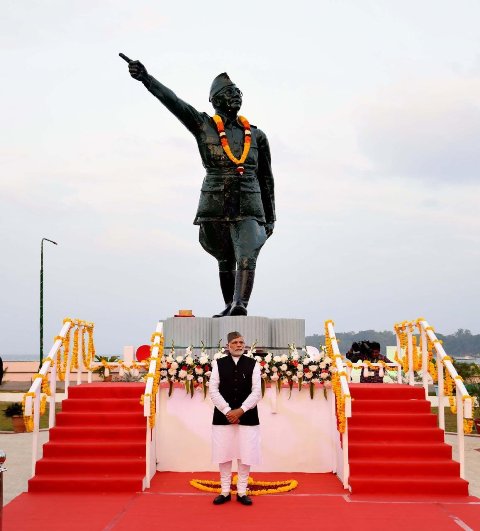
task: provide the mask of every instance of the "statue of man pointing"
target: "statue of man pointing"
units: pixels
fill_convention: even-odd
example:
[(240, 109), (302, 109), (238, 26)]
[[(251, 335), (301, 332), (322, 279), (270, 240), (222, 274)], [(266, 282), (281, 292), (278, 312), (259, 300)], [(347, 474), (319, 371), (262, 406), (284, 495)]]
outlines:
[(198, 111), (153, 77), (139, 61), (133, 61), (120, 54), (129, 64), (130, 75), (144, 85), (195, 137), (206, 174), (202, 185), (199, 203), (194, 223), (200, 226), (199, 239), (201, 246), (218, 261), (220, 283), (226, 307), (213, 317), (247, 315), (247, 307), (253, 287), (257, 257), (267, 238), (272, 234), (275, 220), (274, 186), (269, 145), (265, 134), (238, 114), (242, 104), (242, 93), (225, 72), (213, 79), (210, 91), (210, 100), (216, 113), (213, 117)]

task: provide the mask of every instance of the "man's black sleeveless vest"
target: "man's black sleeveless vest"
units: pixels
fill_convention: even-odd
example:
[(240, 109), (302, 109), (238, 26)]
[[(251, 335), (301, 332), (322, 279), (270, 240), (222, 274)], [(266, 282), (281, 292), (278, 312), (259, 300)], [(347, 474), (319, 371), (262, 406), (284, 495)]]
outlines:
[[(255, 365), (255, 360), (244, 355), (240, 356), (239, 360), (236, 364), (230, 355), (217, 360), (220, 381), (219, 388), (220, 393), (232, 409), (240, 408), (242, 404), (252, 391), (252, 376)], [(251, 426), (259, 424), (258, 411), (256, 406), (252, 409), (247, 411), (240, 417), (239, 421), (240, 425), (246, 425)], [(215, 407), (213, 421), (213, 425), (229, 425), (228, 418)]]

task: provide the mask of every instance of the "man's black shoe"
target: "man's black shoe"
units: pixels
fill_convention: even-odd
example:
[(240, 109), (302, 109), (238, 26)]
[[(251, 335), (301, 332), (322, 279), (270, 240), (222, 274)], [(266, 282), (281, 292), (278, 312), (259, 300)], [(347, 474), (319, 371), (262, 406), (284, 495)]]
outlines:
[(253, 503), (250, 497), (246, 495), (241, 496), (237, 494), (237, 502), (242, 503), (240, 504), (248, 506), (253, 504)]
[(216, 497), (213, 501), (213, 504), (218, 505), (224, 504), (225, 503), (231, 501), (231, 495), (229, 494), (226, 496), (225, 496), (221, 494), (220, 495)]

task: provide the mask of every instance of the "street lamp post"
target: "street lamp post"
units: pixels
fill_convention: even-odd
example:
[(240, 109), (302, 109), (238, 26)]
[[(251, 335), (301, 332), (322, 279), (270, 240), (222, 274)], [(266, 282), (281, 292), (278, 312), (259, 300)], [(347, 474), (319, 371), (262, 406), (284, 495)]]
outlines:
[(43, 241), (47, 241), (53, 244), (58, 245), (58, 243), (46, 238), (42, 238), (41, 243), (41, 258), (40, 281), (40, 368), (43, 362)]

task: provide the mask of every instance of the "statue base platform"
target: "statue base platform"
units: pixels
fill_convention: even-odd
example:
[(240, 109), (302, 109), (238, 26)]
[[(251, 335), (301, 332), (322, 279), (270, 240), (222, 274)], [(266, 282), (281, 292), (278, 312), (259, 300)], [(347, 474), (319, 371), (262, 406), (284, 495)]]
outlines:
[(174, 344), (175, 348), (184, 348), (190, 345), (198, 347), (203, 343), (208, 350), (217, 349), (219, 343), (225, 346), (227, 334), (232, 331), (237, 331), (242, 334), (248, 346), (255, 344), (258, 349), (287, 349), (289, 344), (293, 343), (300, 348), (305, 345), (305, 319), (274, 318), (251, 316), (235, 316), (218, 318), (206, 317), (172, 317), (163, 321), (163, 328), (166, 348)]

